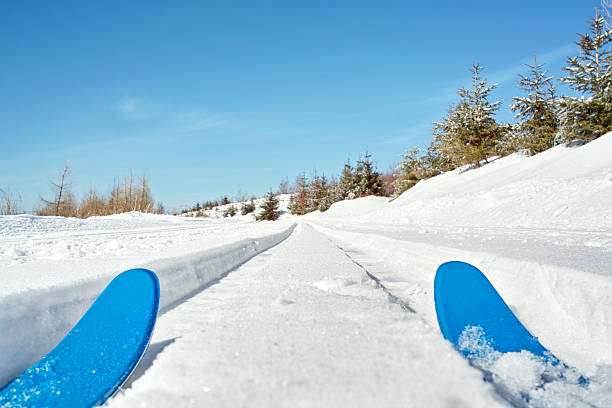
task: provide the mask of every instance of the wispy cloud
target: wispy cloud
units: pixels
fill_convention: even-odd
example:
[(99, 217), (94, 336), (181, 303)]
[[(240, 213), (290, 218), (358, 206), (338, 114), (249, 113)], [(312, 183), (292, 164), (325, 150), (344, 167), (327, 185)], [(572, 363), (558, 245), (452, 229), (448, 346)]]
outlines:
[(432, 129), (432, 123), (428, 122), (422, 122), (410, 127), (402, 130), (397, 135), (382, 140), (379, 144), (386, 145), (413, 146), (422, 144), (424, 140), (430, 140)]
[(155, 101), (134, 97), (123, 97), (111, 106), (111, 111), (120, 117), (126, 120), (139, 122), (150, 121), (162, 122), (171, 130), (179, 132), (191, 132), (219, 127), (229, 123), (230, 119), (226, 116), (211, 112), (210, 110), (202, 107), (194, 106), (173, 106)]
[[(490, 83), (495, 83), (501, 85), (509, 81), (517, 81), (519, 74), (526, 72), (525, 64), (533, 64), (533, 57), (526, 57), (518, 61), (505, 68), (490, 72), (485, 71), (484, 76), (488, 79)], [(450, 103), (458, 100), (457, 91), (460, 87), (468, 87), (471, 80), (467, 75), (456, 80), (441, 92), (433, 95), (420, 101), (421, 105), (433, 105), (445, 102)], [(557, 48), (537, 55), (538, 64), (551, 64), (565, 58), (575, 52), (576, 46), (573, 44), (568, 44)]]
[[(506, 68), (492, 72), (488, 76), (491, 81), (500, 84), (512, 80), (516, 80), (519, 74), (525, 71), (525, 64), (533, 64), (533, 57), (525, 57), (525, 58), (517, 62)], [(538, 64), (549, 64), (563, 59), (575, 51), (576, 47), (574, 44), (569, 44), (541, 54), (537, 54), (537, 58)]]

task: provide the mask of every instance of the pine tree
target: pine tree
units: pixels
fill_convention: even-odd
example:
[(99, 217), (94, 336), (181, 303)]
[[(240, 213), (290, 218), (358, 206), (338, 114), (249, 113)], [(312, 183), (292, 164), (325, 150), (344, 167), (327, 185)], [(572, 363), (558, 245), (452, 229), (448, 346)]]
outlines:
[(303, 215), (307, 213), (308, 189), (309, 188), (307, 179), (305, 173), (303, 173), (297, 177), (294, 185), (294, 189), (295, 193), (290, 196), (288, 207), (289, 212), (294, 215)]
[(329, 184), (325, 175), (319, 176), (315, 173), (312, 178), (309, 191), (308, 198), (307, 212), (317, 211), (315, 210), (323, 211), (327, 210), (333, 202), (331, 195)]
[(266, 220), (273, 221), (278, 219), (279, 215), (278, 209), (279, 201), (275, 194), (271, 191), (267, 194), (266, 199), (262, 205), (260, 214), (255, 217), (257, 221)]
[(447, 116), (438, 123), (434, 123), (434, 134), (439, 144), (439, 149), (456, 165), (460, 165), (472, 163), (477, 167), (491, 155), (495, 153), (496, 145), (509, 130), (508, 126), (498, 124), (493, 116), (499, 108), (501, 100), (492, 103), (488, 101), (489, 95), (498, 85), (489, 83), (481, 77), (482, 67), (476, 62), (470, 70), (473, 75), (473, 90), (460, 88), (457, 92), (462, 100), (456, 105), (451, 107)]
[(374, 163), (371, 159), (372, 155), (366, 152), (363, 160), (358, 160), (358, 161), (355, 173), (356, 177), (356, 183), (358, 190), (357, 195), (361, 197), (370, 195), (374, 195), (378, 196), (382, 195), (382, 182), (380, 177), (380, 173), (376, 170)]
[(394, 193), (398, 196), (415, 185), (421, 180), (419, 168), (421, 167), (421, 159), (419, 156), (423, 150), (414, 148), (407, 151), (407, 153), (402, 156), (404, 160), (400, 162), (397, 168), (399, 174), (394, 183), (395, 190)]
[(355, 170), (352, 165), (351, 166), (350, 157), (344, 165), (342, 173), (339, 181), (334, 193), (334, 200), (339, 201), (347, 199), (351, 199), (355, 198), (358, 188), (356, 182)]
[(241, 208), (241, 213), (242, 215), (246, 215), (255, 211), (256, 207), (255, 203), (253, 198), (248, 202), (243, 203), (242, 207)]
[(223, 215), (225, 217), (233, 217), (236, 215), (237, 211), (236, 207), (233, 204), (229, 206), (224, 210)]
[(463, 101), (456, 105), (451, 105), (448, 110), (447, 115), (438, 122), (434, 122), (433, 137), (432, 143), (435, 147), (435, 149), (438, 154), (447, 158), (451, 168), (455, 168), (473, 162), (475, 158), (473, 154), (473, 149), (470, 145), (469, 126), (465, 112), (469, 109), (466, 102)]
[(529, 70), (528, 75), (520, 75), (519, 86), (528, 94), (524, 97), (517, 97), (513, 98), (515, 102), (511, 107), (512, 111), (517, 112), (515, 117), (521, 121), (517, 128), (518, 140), (517, 149), (526, 148), (533, 154), (541, 152), (553, 146), (559, 126), (556, 109), (555, 89), (552, 82), (553, 77), (547, 75), (548, 71), (542, 69), (544, 64), (537, 65), (536, 53), (534, 53), (534, 65), (525, 64)]
[(579, 34), (580, 40), (576, 43), (580, 48), (580, 56), (567, 59), (567, 67), (562, 68), (568, 73), (561, 80), (575, 90), (583, 94), (580, 98), (570, 97), (561, 98), (560, 106), (561, 120), (564, 134), (566, 139), (577, 138), (590, 141), (601, 136), (608, 131), (612, 130), (612, 54), (609, 45), (612, 41), (612, 30), (607, 29), (605, 25), (605, 18), (596, 12), (595, 16), (590, 22), (590, 32), (584, 35)]

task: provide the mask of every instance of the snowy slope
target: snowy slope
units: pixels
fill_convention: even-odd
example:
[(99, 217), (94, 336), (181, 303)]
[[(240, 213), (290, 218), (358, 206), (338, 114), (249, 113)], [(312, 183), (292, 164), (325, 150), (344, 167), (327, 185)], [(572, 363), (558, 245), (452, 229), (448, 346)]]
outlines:
[[(241, 214), (241, 209), (243, 205), (250, 203), (251, 200), (235, 202), (228, 204), (217, 206), (211, 209), (205, 210), (201, 210), (198, 212), (192, 211), (180, 215), (184, 217), (204, 217), (214, 219), (220, 219), (225, 218), (229, 220), (252, 221), (255, 214), (259, 214), (266, 199), (265, 197), (253, 200), (256, 207), (256, 210), (252, 213), (244, 215)], [(290, 216), (288, 209), (291, 194), (280, 194), (276, 196), (279, 201), (278, 209), (281, 219), (289, 218)], [(232, 217), (225, 217), (224, 214), (232, 205), (235, 209), (237, 214)]]
[(396, 199), (386, 208), (361, 216), (364, 221), (372, 222), (385, 221), (406, 224), (422, 224), (479, 227), (513, 227), (608, 231), (612, 228), (612, 132), (592, 142), (577, 148), (567, 148), (563, 144), (533, 157), (527, 157), (518, 153), (495, 161), (478, 169), (467, 171), (456, 170), (419, 183)]
[[(472, 171), (454, 171), (423, 182), (391, 202), (383, 198), (368, 197), (334, 204), (328, 211), (300, 217), (285, 216), (285, 221), (255, 223), (249, 217), (226, 219), (154, 216), (135, 213), (84, 220), (26, 216), (0, 216), (0, 385), (52, 348), (111, 278), (124, 269), (141, 265), (153, 269), (161, 278), (162, 310), (151, 346), (134, 376), (109, 406), (433, 406), (521, 406), (505, 395), (530, 395), (530, 406), (612, 406), (612, 224), (612, 133), (591, 143), (577, 148), (557, 147), (534, 157), (512, 155)], [(507, 359), (493, 371), (504, 385), (504, 392), (481, 379), (483, 374), (469, 365), (439, 334), (433, 303), (433, 277), (438, 264), (455, 259), (478, 265), (530, 331), (556, 355), (592, 380), (587, 388), (561, 382), (538, 384), (540, 364), (518, 356)], [(390, 296), (365, 273), (364, 268), (384, 285)]]

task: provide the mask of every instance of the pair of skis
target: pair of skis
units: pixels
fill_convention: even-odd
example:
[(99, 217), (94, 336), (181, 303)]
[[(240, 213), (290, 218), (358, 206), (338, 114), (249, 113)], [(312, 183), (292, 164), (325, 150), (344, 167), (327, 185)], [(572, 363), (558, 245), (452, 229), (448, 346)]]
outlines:
[[(0, 408), (19, 407), (88, 407), (101, 405), (119, 389), (139, 362), (149, 343), (157, 317), (160, 293), (158, 277), (147, 269), (132, 269), (119, 275), (109, 284), (67, 336), (51, 351), (17, 378), (0, 390)], [(461, 262), (447, 262), (438, 268), (434, 283), (435, 306), (441, 332), (471, 363), (485, 373), (485, 379), (495, 382), (489, 368), (497, 360), (508, 353), (526, 352), (543, 363), (554, 368), (557, 376), (563, 377), (570, 369), (545, 348), (520, 322), (484, 275), (472, 265)], [(583, 386), (589, 381), (580, 376), (577, 381)]]

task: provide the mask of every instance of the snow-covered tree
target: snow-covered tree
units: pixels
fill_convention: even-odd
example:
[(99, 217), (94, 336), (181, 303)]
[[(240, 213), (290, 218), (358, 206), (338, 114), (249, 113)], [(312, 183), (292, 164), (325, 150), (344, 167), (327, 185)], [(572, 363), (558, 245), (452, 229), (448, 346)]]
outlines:
[(232, 204), (233, 205), (230, 205), (224, 210), (223, 215), (225, 217), (233, 217), (236, 215), (237, 211), (236, 207)]
[(523, 97), (514, 97), (514, 102), (511, 106), (512, 111), (516, 112), (515, 116), (520, 122), (517, 127), (518, 141), (517, 148), (527, 148), (532, 153), (538, 153), (553, 146), (556, 134), (559, 126), (556, 109), (556, 100), (555, 89), (552, 76), (548, 76), (548, 71), (543, 69), (544, 64), (537, 64), (536, 54), (534, 53), (534, 65), (526, 64), (528, 71), (527, 75), (520, 75), (519, 86), (528, 94)]
[(457, 105), (451, 106), (447, 116), (440, 122), (434, 124), (434, 136), (440, 152), (447, 156), (454, 165), (458, 166), (471, 163), (478, 166), (496, 151), (497, 142), (502, 139), (509, 130), (508, 126), (497, 123), (494, 116), (502, 101), (489, 102), (488, 99), (492, 90), (496, 88), (497, 84), (488, 84), (487, 80), (481, 78), (482, 67), (476, 62), (470, 70), (473, 76), (473, 89), (460, 88), (457, 92), (461, 99)]
[(367, 150), (363, 160), (358, 160), (354, 175), (355, 183), (357, 187), (357, 195), (362, 197), (365, 196), (374, 195), (378, 196), (382, 195), (382, 182), (380, 176), (373, 161), (371, 160), (372, 156)]
[(273, 221), (278, 219), (279, 215), (278, 209), (279, 201), (276, 195), (271, 190), (267, 195), (265, 200), (261, 207), (261, 212), (255, 218), (259, 221), (264, 220), (268, 220)]
[(576, 43), (580, 48), (580, 55), (567, 59), (567, 66), (563, 68), (568, 75), (560, 79), (576, 91), (583, 95), (579, 98), (567, 96), (560, 99), (560, 119), (566, 139), (579, 138), (586, 140), (592, 140), (612, 129), (612, 54), (609, 46), (612, 41), (612, 30), (606, 28), (605, 18), (596, 12), (595, 16), (590, 22), (590, 33), (584, 34), (579, 34), (580, 40)]
[(437, 146), (432, 142), (425, 152), (421, 149), (414, 148), (409, 150), (402, 156), (403, 160), (399, 164), (396, 170), (398, 173), (394, 185), (395, 189), (394, 194), (399, 195), (415, 185), (422, 180), (433, 177), (445, 171), (450, 170), (449, 166), (443, 155), (437, 150)]
[(255, 211), (256, 207), (254, 199), (253, 198), (248, 202), (243, 203), (242, 207), (241, 208), (241, 213), (242, 215), (246, 215)]
[(345, 164), (343, 168), (342, 173), (338, 182), (335, 193), (335, 200), (339, 201), (347, 199), (353, 199), (357, 194), (358, 188), (357, 181), (355, 175), (355, 170), (351, 164), (350, 157)]
[(394, 183), (395, 193), (398, 196), (418, 183), (421, 179), (419, 169), (421, 165), (421, 158), (419, 157), (422, 152), (422, 149), (413, 148), (408, 150), (406, 154), (402, 155), (403, 161), (400, 162), (397, 168), (398, 176)]

